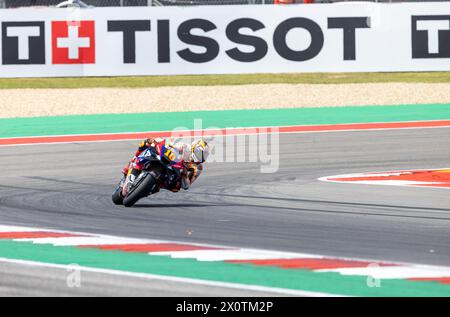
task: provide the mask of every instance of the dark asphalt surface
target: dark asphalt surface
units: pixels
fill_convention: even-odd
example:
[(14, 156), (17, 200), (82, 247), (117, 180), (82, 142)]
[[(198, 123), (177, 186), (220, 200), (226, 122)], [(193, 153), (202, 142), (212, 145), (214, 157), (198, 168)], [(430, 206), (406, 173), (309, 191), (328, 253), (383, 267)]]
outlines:
[[(280, 135), (280, 165), (277, 173), (260, 173), (260, 163), (208, 163), (205, 172), (189, 192), (176, 193), (162, 192), (142, 201), (134, 208), (128, 209), (111, 204), (111, 193), (120, 176), (120, 171), (135, 149), (137, 142), (125, 142), (43, 145), (0, 148), (0, 165), (2, 172), (0, 188), (0, 224), (23, 225), (134, 237), (151, 238), (310, 253), (316, 254), (399, 261), (439, 265), (450, 265), (450, 191), (445, 189), (342, 184), (319, 182), (318, 177), (357, 172), (384, 171), (403, 169), (450, 167), (450, 128), (296, 134)], [(241, 143), (239, 150), (243, 150), (246, 144)]]

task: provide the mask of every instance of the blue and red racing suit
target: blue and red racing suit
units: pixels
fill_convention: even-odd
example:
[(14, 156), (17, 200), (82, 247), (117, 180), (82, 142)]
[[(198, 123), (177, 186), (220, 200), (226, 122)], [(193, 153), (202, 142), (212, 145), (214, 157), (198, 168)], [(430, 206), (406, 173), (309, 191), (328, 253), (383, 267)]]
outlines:
[(124, 175), (135, 174), (137, 175), (143, 168), (138, 161), (137, 158), (141, 153), (150, 147), (155, 147), (160, 150), (164, 145), (166, 149), (168, 149), (176, 153), (179, 159), (173, 167), (178, 168), (182, 171), (182, 174), (181, 180), (176, 184), (170, 185), (170, 188), (165, 188), (163, 183), (161, 187), (177, 193), (182, 188), (187, 191), (193, 182), (199, 177), (203, 170), (203, 164), (193, 162), (191, 155), (191, 146), (185, 143), (181, 142), (173, 144), (161, 138), (149, 138), (140, 143), (134, 156), (126, 167), (122, 171)]

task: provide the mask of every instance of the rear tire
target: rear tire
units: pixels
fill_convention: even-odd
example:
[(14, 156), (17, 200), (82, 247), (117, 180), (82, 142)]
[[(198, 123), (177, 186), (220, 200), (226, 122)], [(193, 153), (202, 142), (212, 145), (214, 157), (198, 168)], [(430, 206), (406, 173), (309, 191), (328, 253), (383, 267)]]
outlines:
[(123, 205), (126, 207), (132, 207), (138, 200), (147, 196), (151, 193), (154, 188), (156, 184), (156, 179), (153, 175), (149, 173), (134, 190), (128, 195), (123, 199)]
[(120, 187), (118, 187), (114, 192), (112, 196), (112, 200), (115, 205), (122, 205), (124, 199), (122, 195), (122, 188)]

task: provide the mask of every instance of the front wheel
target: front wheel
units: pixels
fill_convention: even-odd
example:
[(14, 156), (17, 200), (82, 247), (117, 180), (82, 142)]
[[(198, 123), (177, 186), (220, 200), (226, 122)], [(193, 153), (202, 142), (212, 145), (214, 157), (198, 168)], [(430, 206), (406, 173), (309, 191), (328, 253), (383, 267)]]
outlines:
[(122, 195), (122, 187), (118, 187), (114, 192), (112, 196), (112, 200), (115, 205), (122, 205), (124, 199)]
[(147, 174), (143, 180), (137, 185), (137, 187), (132, 190), (123, 200), (123, 205), (126, 207), (132, 207), (138, 200), (147, 196), (150, 194), (156, 185), (157, 182), (155, 177), (151, 174)]

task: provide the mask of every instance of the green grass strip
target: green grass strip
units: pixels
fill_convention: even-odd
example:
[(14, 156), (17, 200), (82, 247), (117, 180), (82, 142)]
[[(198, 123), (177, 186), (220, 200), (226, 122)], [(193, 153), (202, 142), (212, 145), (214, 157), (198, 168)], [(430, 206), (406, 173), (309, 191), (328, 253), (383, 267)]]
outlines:
[(281, 109), (255, 110), (196, 111), (192, 112), (175, 112), (128, 114), (115, 114), (22, 118), (0, 119), (0, 137), (4, 138), (13, 137), (82, 134), (117, 133), (126, 132), (170, 131), (176, 128), (194, 129), (194, 119), (202, 119), (202, 128), (209, 128), (278, 126), (336, 124), (409, 121), (438, 120), (450, 119), (450, 104), (431, 104), (429, 105), (372, 106), (350, 107), (303, 108)]
[(244, 74), (222, 75), (198, 75), (164, 76), (120, 77), (85, 77), (79, 78), (75, 77), (67, 78), (30, 78), (0, 79), (0, 89), (48, 88), (67, 88), (71, 89), (78, 88), (97, 88), (101, 87), (110, 88), (133, 88), (156, 87), (183, 86), (204, 86), (227, 85), (264, 84), (275, 84), (279, 83), (292, 84), (334, 84), (357, 83), (388, 83), (392, 82), (413, 83), (450, 83), (450, 72), (407, 72), (405, 73), (320, 73), (268, 74)]

